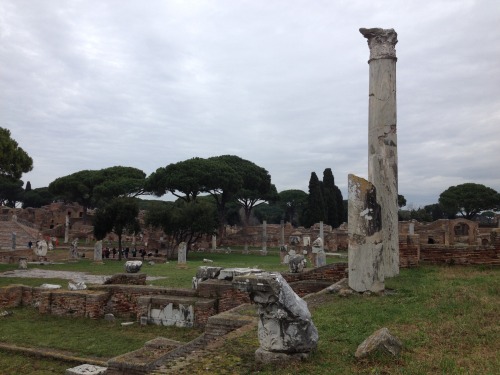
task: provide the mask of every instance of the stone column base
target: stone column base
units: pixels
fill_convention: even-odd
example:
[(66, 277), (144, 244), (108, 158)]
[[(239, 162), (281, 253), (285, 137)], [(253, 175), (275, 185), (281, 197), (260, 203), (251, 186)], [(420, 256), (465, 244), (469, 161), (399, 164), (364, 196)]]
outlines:
[(290, 361), (297, 361), (306, 360), (309, 356), (310, 353), (291, 353), (275, 352), (271, 352), (260, 348), (255, 351), (255, 359), (257, 363), (267, 364), (278, 363), (286, 363)]

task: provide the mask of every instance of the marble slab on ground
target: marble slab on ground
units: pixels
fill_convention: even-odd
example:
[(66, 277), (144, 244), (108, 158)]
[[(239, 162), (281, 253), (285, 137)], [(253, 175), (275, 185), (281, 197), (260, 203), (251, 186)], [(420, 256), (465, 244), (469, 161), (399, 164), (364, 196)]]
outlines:
[(234, 277), (248, 274), (252, 274), (261, 273), (262, 271), (263, 270), (252, 268), (225, 268), (221, 270), (219, 274), (218, 279), (225, 280), (232, 280)]
[(98, 375), (105, 374), (107, 369), (106, 367), (99, 366), (88, 364), (83, 364), (66, 370), (65, 375)]
[[(109, 279), (112, 275), (92, 275), (82, 272), (64, 271), (48, 270), (44, 270), (36, 268), (31, 269), (17, 270), (8, 271), (0, 273), (0, 277), (41, 278), (57, 278), (71, 280), (79, 282), (84, 282), (88, 284), (103, 284), (105, 280)], [(156, 280), (166, 278), (164, 277), (154, 277), (148, 276), (146, 280)]]

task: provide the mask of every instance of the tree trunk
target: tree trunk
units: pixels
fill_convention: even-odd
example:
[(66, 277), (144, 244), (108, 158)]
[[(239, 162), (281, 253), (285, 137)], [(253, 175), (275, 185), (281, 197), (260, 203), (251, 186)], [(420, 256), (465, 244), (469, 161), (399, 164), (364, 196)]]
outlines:
[(121, 261), (122, 259), (122, 236), (120, 233), (118, 236), (118, 260)]

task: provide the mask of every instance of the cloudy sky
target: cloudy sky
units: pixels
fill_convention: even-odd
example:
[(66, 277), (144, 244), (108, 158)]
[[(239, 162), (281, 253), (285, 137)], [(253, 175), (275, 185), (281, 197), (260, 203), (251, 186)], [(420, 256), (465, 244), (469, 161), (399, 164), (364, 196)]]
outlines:
[(397, 55), (399, 190), (414, 207), (437, 202), (440, 193), (448, 187), (467, 182), (481, 183), (500, 191), (500, 8), (498, 0), (396, 0), (392, 1), (262, 0), (115, 0), (1, 0), (0, 5), (0, 126), (11, 130), (12, 136), (34, 160), (34, 170), (22, 177), (35, 188), (47, 186), (53, 179), (85, 169), (99, 169), (117, 165), (138, 167), (148, 175), (160, 167), (190, 158), (234, 154), (268, 169), (278, 190), (297, 189), (307, 191), (311, 171), (321, 179), (324, 168), (331, 168), (346, 199), (347, 174), (367, 175), (368, 83), (368, 45), (358, 30), (362, 27), (394, 28), (398, 34)]

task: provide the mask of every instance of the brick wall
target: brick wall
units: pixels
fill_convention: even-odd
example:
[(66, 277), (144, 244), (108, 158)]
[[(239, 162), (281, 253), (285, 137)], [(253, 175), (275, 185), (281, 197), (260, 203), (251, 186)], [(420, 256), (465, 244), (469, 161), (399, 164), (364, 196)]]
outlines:
[(471, 264), (494, 265), (500, 265), (500, 246), (453, 246), (431, 245), (422, 245), (420, 252), (420, 260), (424, 262), (435, 263), (460, 264), (463, 265)]
[(309, 280), (327, 281), (331, 283), (334, 283), (348, 276), (346, 271), (348, 267), (347, 263), (333, 263), (325, 266), (311, 269), (305, 269), (305, 271), (301, 273), (282, 273), (282, 275), (289, 284), (300, 281)]
[(414, 267), (418, 266), (420, 257), (420, 240), (419, 235), (399, 235), (399, 266), (402, 268)]
[(22, 301), (22, 294), (23, 286), (19, 285), (13, 285), (1, 288), (0, 289), (0, 308), (12, 307), (16, 307), (21, 305)]
[(248, 294), (237, 290), (232, 287), (232, 282), (230, 281), (214, 279), (210, 279), (199, 283), (197, 291), (198, 296), (205, 298), (213, 298), (217, 299), (217, 313), (229, 310), (244, 303), (249, 303), (250, 301)]
[(303, 297), (308, 294), (318, 292), (326, 288), (332, 284), (332, 282), (326, 281), (306, 280), (302, 280), (304, 281), (291, 282), (289, 285), (299, 297)]

